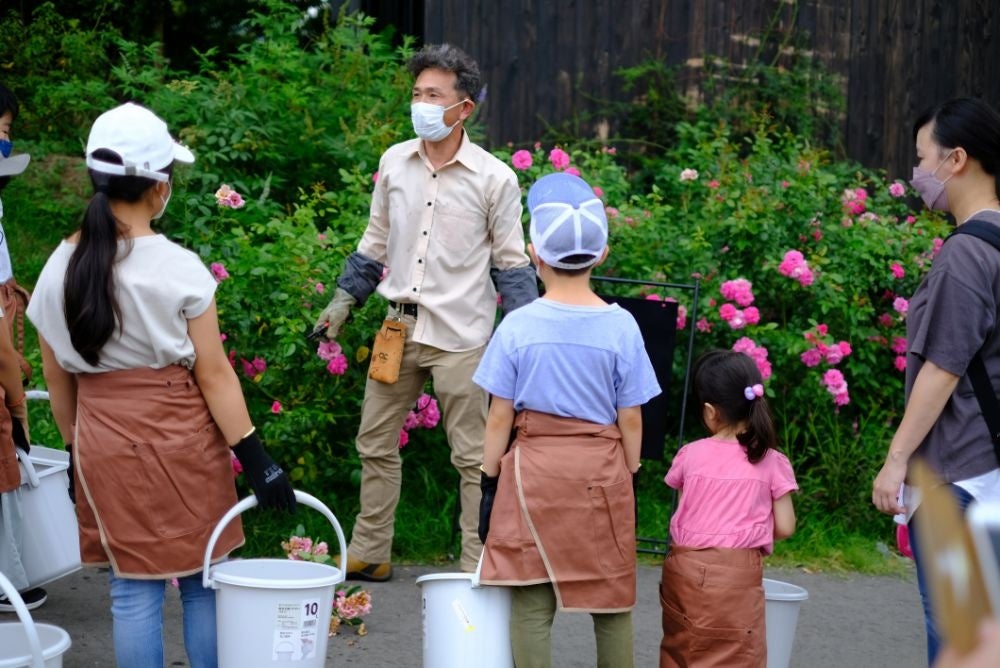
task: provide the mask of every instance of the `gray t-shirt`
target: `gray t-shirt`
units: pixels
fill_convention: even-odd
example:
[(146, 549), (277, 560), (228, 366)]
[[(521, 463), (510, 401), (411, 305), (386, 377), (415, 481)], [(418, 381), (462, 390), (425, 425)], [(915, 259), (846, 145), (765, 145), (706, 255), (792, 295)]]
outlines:
[[(975, 353), (982, 348), (984, 361), (994, 389), (1000, 387), (1000, 330), (997, 326), (1000, 301), (1000, 252), (989, 243), (969, 235), (957, 235), (947, 241), (934, 261), (931, 269), (910, 301), (907, 319), (908, 354), (906, 376), (906, 396), (908, 400), (917, 375), (925, 360), (930, 360), (943, 369), (962, 377), (930, 432), (917, 450), (917, 454), (924, 457), (945, 481), (956, 482), (986, 473), (999, 467), (994, 447), (966, 370)], [(972, 218), (1000, 225), (1000, 211), (986, 210), (975, 214)]]
[[(217, 283), (198, 256), (160, 235), (133, 238), (131, 250), (114, 264), (115, 281), (123, 326), (116, 329), (101, 351), (99, 367), (92, 367), (72, 347), (64, 315), (64, 283), (67, 265), (77, 245), (63, 241), (49, 258), (37, 282), (27, 310), (28, 317), (51, 348), (61, 367), (72, 373), (91, 373), (148, 367), (159, 369), (177, 363), (192, 369), (195, 358), (194, 346), (188, 334), (188, 320), (203, 314), (212, 303)], [(127, 244), (123, 240), (119, 245), (119, 252), (124, 254)]]
[(493, 395), (512, 400), (517, 411), (527, 409), (604, 424), (611, 424), (617, 421), (617, 409), (641, 405), (661, 392), (634, 317), (617, 305), (591, 307), (565, 304), (541, 298), (508, 314), (498, 326), (473, 377), (473, 381)]

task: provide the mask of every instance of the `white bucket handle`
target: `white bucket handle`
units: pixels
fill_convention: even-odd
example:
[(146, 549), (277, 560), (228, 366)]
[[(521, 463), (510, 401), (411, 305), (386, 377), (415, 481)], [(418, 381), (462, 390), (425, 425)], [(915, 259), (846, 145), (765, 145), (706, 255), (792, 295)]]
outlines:
[(0, 589), (14, 606), (16, 613), (22, 624), (32, 653), (32, 668), (44, 668), (44, 658), (40, 640), (32, 618), (16, 589), (4, 574), (0, 571)]
[(29, 455), (25, 454), (23, 450), (16, 448), (19, 461), (24, 468), (27, 475), (29, 485), (33, 488), (37, 488), (41, 485), (41, 481), (34, 467), (34, 465)]
[[(216, 542), (230, 521), (243, 512), (258, 505), (256, 496), (252, 495), (241, 500), (224, 515), (210, 537), (205, 554), (203, 568), (203, 587), (208, 588), (213, 588), (214, 582), (211, 577), (210, 572), (211, 558)], [(347, 550), (345, 538), (340, 524), (330, 509), (317, 498), (305, 492), (294, 490), (294, 494), (298, 503), (312, 508), (323, 514), (333, 527), (335, 531), (339, 546), (340, 561), (339, 561), (341, 573), (346, 573)]]

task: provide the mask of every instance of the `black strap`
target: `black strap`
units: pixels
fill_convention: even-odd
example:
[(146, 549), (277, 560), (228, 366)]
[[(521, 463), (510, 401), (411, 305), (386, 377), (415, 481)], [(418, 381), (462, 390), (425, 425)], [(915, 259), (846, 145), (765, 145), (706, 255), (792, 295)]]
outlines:
[[(988, 428), (998, 462), (1000, 462), (1000, 402), (992, 385), (983, 358), (979, 350), (968, 364), (967, 372), (983, 416)], [(978, 238), (990, 244), (1000, 252), (1000, 226), (983, 220), (970, 220), (956, 228), (945, 241), (958, 234), (967, 234)]]

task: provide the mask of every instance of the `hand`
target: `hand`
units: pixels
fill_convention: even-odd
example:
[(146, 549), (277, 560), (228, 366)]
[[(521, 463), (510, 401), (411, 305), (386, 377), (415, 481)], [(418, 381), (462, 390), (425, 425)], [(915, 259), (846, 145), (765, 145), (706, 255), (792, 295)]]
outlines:
[(873, 484), (872, 501), (878, 510), (889, 515), (893, 515), (907, 512), (906, 508), (897, 501), (900, 488), (904, 481), (907, 469), (907, 461), (901, 460), (890, 452), (882, 468), (876, 477)]
[(481, 484), (482, 496), (480, 504), (478, 534), (481, 542), (485, 543), (488, 535), (491, 514), (499, 479), (499, 475), (492, 477), (488, 476), (485, 472), (481, 472)]
[(293, 514), (296, 509), (296, 501), (293, 489), (284, 471), (267, 453), (254, 430), (231, 449), (243, 467), (260, 507), (287, 510)]
[(963, 656), (950, 647), (943, 648), (932, 668), (1000, 668), (1000, 621), (990, 620), (983, 622), (980, 627), (979, 639), (975, 648), (969, 653)]
[(73, 452), (73, 443), (66, 443), (66, 450), (69, 455), (69, 461), (68, 476), (69, 482), (67, 491), (70, 499), (75, 506), (75, 474)]
[(322, 312), (314, 326), (314, 331), (325, 329), (325, 336), (329, 339), (335, 339), (340, 329), (350, 314), (351, 309), (355, 306), (356, 300), (351, 294), (338, 287), (333, 298)]

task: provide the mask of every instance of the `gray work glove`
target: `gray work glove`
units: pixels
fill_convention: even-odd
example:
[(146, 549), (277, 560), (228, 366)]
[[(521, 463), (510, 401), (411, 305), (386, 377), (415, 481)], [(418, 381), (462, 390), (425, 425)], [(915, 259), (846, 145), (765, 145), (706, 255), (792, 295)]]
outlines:
[(355, 297), (338, 286), (333, 298), (322, 312), (314, 326), (314, 333), (325, 329), (325, 336), (329, 339), (335, 339), (340, 329), (349, 316), (352, 308), (357, 304)]

